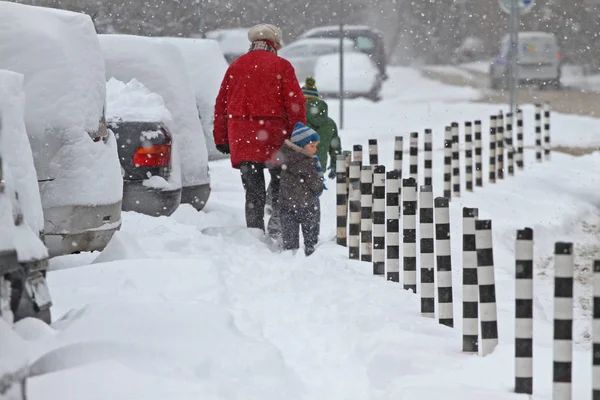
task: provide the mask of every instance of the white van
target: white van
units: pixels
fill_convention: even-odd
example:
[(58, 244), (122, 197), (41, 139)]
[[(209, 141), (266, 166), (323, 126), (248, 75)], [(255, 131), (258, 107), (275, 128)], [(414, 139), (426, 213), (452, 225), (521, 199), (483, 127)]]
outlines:
[(121, 224), (122, 176), (117, 154), (115, 137), (106, 128), (104, 115), (105, 101), (104, 60), (93, 23), (89, 16), (79, 13), (0, 1), (0, 68), (23, 74), (26, 95), (25, 116), (26, 127), (34, 157), (44, 214), (44, 237), (51, 256), (84, 251), (102, 250)]
[(207, 39), (168, 37), (164, 37), (160, 39), (176, 46), (182, 54), (195, 95), (198, 111), (204, 132), (208, 153), (208, 159), (211, 160), (227, 158), (229, 156), (218, 152), (214, 143), (213, 131), (214, 125), (214, 109), (220, 86), (228, 66), (219, 46), (215, 40)]
[(182, 187), (181, 202), (190, 204), (200, 211), (210, 196), (210, 184), (207, 151), (203, 129), (198, 114), (195, 97), (183, 58), (177, 47), (161, 39), (131, 35), (104, 34), (98, 35), (104, 55), (106, 70), (106, 80), (113, 78), (125, 82), (135, 79), (143, 84), (146, 88), (162, 97), (166, 107), (171, 112), (172, 121), (168, 127), (173, 137), (173, 151), (172, 168), (169, 180), (171, 185)]
[[(557, 38), (554, 34), (543, 32), (520, 32), (518, 38), (519, 42), (518, 51), (518, 73), (519, 83), (536, 84), (543, 88), (548, 87), (557, 89), (560, 88), (561, 68), (561, 53)], [(500, 45), (500, 53), (492, 62), (490, 66), (490, 84), (493, 89), (508, 88), (510, 39), (508, 35), (505, 35)]]

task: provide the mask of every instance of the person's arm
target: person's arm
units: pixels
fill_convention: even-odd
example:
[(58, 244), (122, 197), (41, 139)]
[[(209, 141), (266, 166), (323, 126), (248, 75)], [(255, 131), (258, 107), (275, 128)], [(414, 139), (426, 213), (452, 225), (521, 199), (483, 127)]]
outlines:
[(227, 101), (229, 86), (229, 81), (230, 73), (228, 69), (222, 82), (220, 88), (216, 101), (214, 112), (214, 121), (213, 136), (216, 145), (229, 144), (227, 126), (228, 124)]
[(335, 172), (336, 164), (336, 156), (341, 153), (342, 149), (341, 139), (338, 134), (337, 126), (334, 121), (330, 119), (331, 127), (332, 131), (332, 138), (331, 143), (329, 148), (330, 168)]
[(294, 126), (298, 121), (306, 125), (306, 112), (305, 99), (301, 88), (297, 80), (294, 69), (290, 63), (282, 59), (284, 67), (284, 71), (282, 75), (282, 86), (285, 108), (288, 121), (288, 137), (290, 137)]

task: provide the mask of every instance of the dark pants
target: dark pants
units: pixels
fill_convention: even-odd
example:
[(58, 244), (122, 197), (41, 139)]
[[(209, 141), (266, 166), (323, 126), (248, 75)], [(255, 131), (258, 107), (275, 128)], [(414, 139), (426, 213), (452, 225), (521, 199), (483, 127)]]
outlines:
[(308, 256), (314, 252), (318, 239), (320, 228), (320, 206), (318, 201), (315, 206), (300, 208), (292, 210), (281, 209), (280, 214), (282, 231), (283, 245), (283, 250), (291, 250), (299, 248), (299, 232), (301, 228), (304, 240), (305, 248), (305, 254)]
[[(266, 167), (263, 163), (247, 162), (240, 163), (240, 169), (243, 186), (245, 190), (245, 209), (246, 223), (248, 228), (257, 228), (265, 231), (264, 216), (264, 212), (266, 201), (266, 192), (264, 170)], [(271, 178), (272, 200), (273, 215), (270, 219), (278, 218), (278, 213), (276, 213), (279, 195), (281, 167), (268, 167)], [(269, 233), (277, 234), (279, 227), (269, 223)]]

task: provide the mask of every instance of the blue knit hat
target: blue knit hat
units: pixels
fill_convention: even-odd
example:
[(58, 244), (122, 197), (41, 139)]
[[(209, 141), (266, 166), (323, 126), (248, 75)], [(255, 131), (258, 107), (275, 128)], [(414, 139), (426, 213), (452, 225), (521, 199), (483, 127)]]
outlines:
[(319, 94), (316, 86), (316, 82), (314, 78), (312, 77), (308, 77), (305, 82), (305, 84), (302, 88), (303, 93), (306, 99), (307, 98), (319, 98)]
[(303, 147), (312, 142), (315, 142), (320, 140), (318, 133), (309, 127), (308, 127), (301, 122), (297, 122), (294, 127), (291, 137), (291, 141), (298, 146)]

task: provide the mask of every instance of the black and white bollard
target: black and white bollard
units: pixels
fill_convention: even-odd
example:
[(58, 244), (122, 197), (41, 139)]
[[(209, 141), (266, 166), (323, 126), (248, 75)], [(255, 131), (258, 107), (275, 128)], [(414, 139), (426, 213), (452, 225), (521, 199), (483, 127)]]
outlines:
[(496, 139), (497, 125), (497, 116), (493, 114), (490, 118), (490, 132), (489, 147), (490, 151), (489, 160), (489, 183), (496, 183), (496, 148), (497, 142), (496, 144), (497, 137)]
[(353, 260), (359, 260), (360, 256), (360, 239), (361, 217), (361, 190), (360, 186), (361, 168), (361, 161), (351, 161), (350, 168), (350, 183), (349, 206), (349, 239), (348, 243), (349, 253), (349, 258)]
[(396, 136), (394, 144), (394, 167), (393, 169), (398, 171), (398, 179), (402, 179), (403, 159), (403, 136)]
[(476, 236), (477, 260), (480, 312), (481, 340), (481, 355), (485, 356), (492, 353), (498, 344), (498, 336), (497, 313), (495, 282), (493, 255), (492, 226), (492, 220), (475, 220)]
[(515, 170), (514, 166), (514, 161), (515, 151), (513, 143), (513, 113), (507, 113), (506, 129), (505, 138), (507, 149), (508, 164), (507, 168), (509, 176), (514, 176), (514, 172)]
[(533, 231), (530, 227), (517, 231), (515, 254), (516, 261), (515, 284), (515, 392), (525, 394), (533, 394)]
[(473, 142), (472, 123), (469, 121), (465, 123), (465, 171), (466, 189), (469, 193), (473, 191)]
[(373, 275), (385, 276), (386, 242), (385, 244), (386, 226), (386, 171), (385, 166), (379, 165), (374, 167), (373, 181)]
[(452, 178), (453, 196), (460, 197), (461, 186), (460, 181), (460, 152), (459, 129), (459, 124), (456, 122), (452, 122), (451, 126), (452, 138)]
[[(350, 151), (343, 151), (342, 154), (343, 154), (345, 159), (346, 181), (347, 184), (346, 189), (346, 199), (347, 203), (349, 201), (350, 185), (350, 164), (352, 160), (352, 152)], [(347, 206), (348, 208), (348, 203)]]
[(421, 186), (419, 194), (419, 211), (420, 233), (420, 274), (421, 288), (420, 292), (421, 298), (421, 313), (424, 317), (435, 318), (435, 283), (434, 279), (435, 269), (434, 236), (434, 202), (432, 186)]
[(418, 173), (418, 132), (412, 132), (410, 135), (410, 139), (409, 160), (410, 164), (409, 165), (409, 177), (414, 178), (418, 185), (419, 180)]
[(483, 164), (482, 141), (482, 125), (480, 120), (476, 120), (474, 124), (475, 150), (475, 187), (483, 187)]
[(542, 144), (542, 109), (541, 104), (535, 104), (535, 137), (536, 159), (537, 162), (542, 162), (542, 151), (543, 153)]
[(551, 113), (550, 108), (550, 104), (545, 102), (544, 107), (544, 125), (543, 129), (544, 133), (544, 159), (549, 161), (551, 157), (551, 148), (550, 125), (550, 117)]
[(432, 153), (433, 149), (432, 142), (432, 129), (425, 129), (424, 136), (424, 186), (432, 186), (432, 160), (433, 158)]
[(352, 161), (359, 161), (362, 169), (363, 161), (363, 154), (362, 145), (354, 145), (353, 148)]
[(345, 155), (342, 153), (336, 155), (336, 244), (343, 246), (347, 246), (347, 223), (348, 217), (347, 194), (348, 191), (347, 186), (345, 159)]
[(369, 139), (368, 141), (369, 163), (373, 167), (379, 164), (378, 153), (378, 144), (377, 139)]
[(555, 244), (555, 276), (554, 299), (554, 335), (553, 358), (553, 400), (570, 400), (572, 396), (572, 366), (573, 346), (572, 342), (573, 322), (574, 256), (572, 243), (559, 242)]
[(444, 184), (443, 195), (447, 198), (451, 198), (452, 194), (452, 135), (451, 127), (446, 125), (445, 129), (444, 142)]
[(438, 318), (440, 324), (450, 327), (454, 327), (453, 318), (453, 306), (451, 254), (450, 220), (449, 203), (449, 199), (442, 197), (435, 198), (435, 244), (437, 251), (437, 267), (438, 307)]
[(372, 166), (363, 165), (361, 169), (361, 180), (360, 184), (361, 196), (361, 261), (372, 262), (372, 227), (373, 223), (372, 216), (372, 203), (373, 183), (373, 171)]
[(463, 332), (463, 340), (462, 351), (466, 353), (478, 354), (479, 316), (478, 310), (479, 304), (479, 292), (477, 274), (477, 257), (476, 240), (475, 221), (478, 215), (478, 209), (463, 207), (463, 234), (462, 253), (463, 269), (462, 280), (463, 322), (462, 326)]
[(593, 334), (592, 345), (593, 352), (592, 359), (592, 400), (600, 400), (600, 260), (595, 260), (593, 264), (594, 271), (593, 272), (593, 309), (592, 336)]
[(516, 162), (517, 166), (520, 170), (524, 170), (524, 133), (523, 116), (523, 112), (520, 108), (517, 111), (517, 132), (516, 130), (517, 141)]
[(399, 258), (400, 254), (399, 249), (400, 244), (399, 223), (399, 174), (397, 170), (388, 171), (387, 173), (386, 215), (387, 221), (386, 246), (386, 278), (388, 281), (399, 282), (399, 270), (400, 262)]
[(416, 295), (417, 291), (417, 283), (416, 270), (417, 266), (416, 239), (416, 222), (418, 202), (417, 195), (417, 184), (414, 178), (402, 179), (403, 226), (403, 288), (406, 290), (412, 290)]
[(497, 121), (497, 128), (496, 132), (497, 146), (496, 150), (497, 154), (497, 179), (504, 179), (504, 115), (502, 111), (500, 111)]

